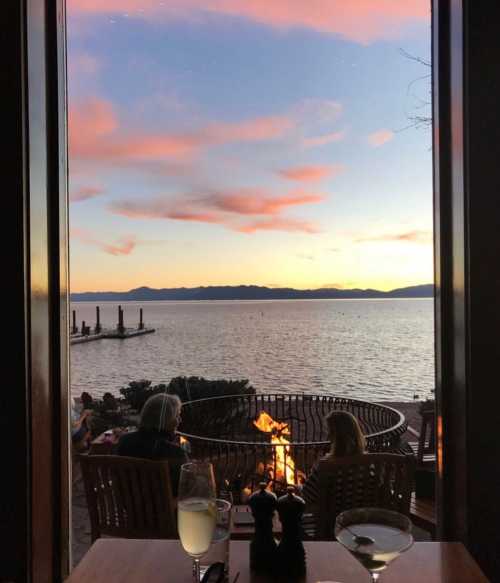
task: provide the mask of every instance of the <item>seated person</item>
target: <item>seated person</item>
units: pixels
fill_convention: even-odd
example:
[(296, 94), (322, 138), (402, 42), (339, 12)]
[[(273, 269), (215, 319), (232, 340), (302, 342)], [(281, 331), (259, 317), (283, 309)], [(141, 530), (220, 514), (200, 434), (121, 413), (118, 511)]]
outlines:
[(91, 395), (87, 392), (85, 391), (81, 393), (80, 399), (82, 403), (84, 409), (91, 409), (94, 403), (93, 404), (93, 399)]
[(88, 449), (91, 434), (89, 426), (89, 422), (92, 412), (86, 409), (79, 413), (76, 403), (73, 397), (71, 399), (71, 439), (76, 451), (81, 452)]
[(105, 409), (109, 411), (114, 411), (118, 409), (118, 403), (115, 397), (110, 393), (108, 392), (104, 393), (104, 394), (102, 398), (104, 406)]
[[(331, 444), (331, 451), (321, 459), (326, 460), (341, 457), (349, 457), (364, 454), (366, 446), (364, 436), (362, 432), (358, 421), (351, 413), (343, 411), (332, 411), (326, 416), (325, 421), (327, 422)], [(319, 500), (319, 477), (318, 464), (316, 464), (302, 488), (302, 495), (309, 507), (317, 504)]]
[(164, 460), (169, 462), (173, 494), (176, 498), (181, 465), (187, 462), (188, 458), (185, 452), (175, 441), (175, 431), (180, 421), (180, 415), (182, 403), (177, 395), (159, 394), (149, 398), (144, 405), (141, 414), (138, 431), (127, 433), (121, 436), (116, 449), (117, 455), (156, 460)]

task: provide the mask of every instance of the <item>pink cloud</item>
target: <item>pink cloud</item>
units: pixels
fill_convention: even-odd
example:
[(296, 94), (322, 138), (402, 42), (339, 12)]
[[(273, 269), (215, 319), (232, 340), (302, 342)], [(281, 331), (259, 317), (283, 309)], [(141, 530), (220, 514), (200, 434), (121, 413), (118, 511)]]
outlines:
[(221, 192), (210, 194), (202, 199), (203, 203), (208, 205), (213, 206), (222, 211), (244, 215), (276, 215), (288, 207), (300, 205), (320, 202), (325, 199), (324, 195), (316, 193), (308, 193), (300, 190), (291, 192), (286, 195), (279, 196), (275, 196), (263, 189), (240, 189), (240, 190), (229, 192)]
[(165, 214), (165, 218), (168, 218), (173, 220), (188, 221), (200, 222), (209, 223), (222, 223), (223, 221), (222, 217), (214, 213), (192, 212), (179, 210), (177, 211), (169, 211)]
[(136, 245), (135, 237), (124, 237), (119, 240), (118, 244), (113, 245), (109, 244), (102, 244), (102, 247), (105, 252), (114, 255), (129, 255), (134, 249)]
[(260, 230), (272, 231), (301, 232), (309, 234), (315, 234), (321, 232), (319, 228), (315, 223), (292, 218), (282, 217), (272, 217), (274, 218), (265, 219), (246, 224), (235, 228), (237, 231), (248, 234), (252, 234)]
[(73, 140), (77, 139), (79, 134), (86, 134), (102, 136), (110, 134), (116, 130), (118, 123), (116, 115), (110, 102), (96, 97), (90, 97), (83, 102), (79, 102), (74, 106), (70, 108), (69, 117), (70, 134), (73, 129)]
[(92, 13), (104, 13), (102, 14), (119, 13), (124, 14), (124, 13), (148, 11), (159, 10), (161, 4), (156, 0), (107, 0), (103, 1), (99, 0), (68, 0), (67, 4), (69, 10)]
[(91, 98), (85, 102), (77, 104), (70, 108), (69, 121), (69, 147), (72, 160), (89, 160), (101, 163), (111, 162), (117, 164), (137, 161), (186, 160), (203, 148), (234, 142), (252, 142), (277, 139), (285, 135), (293, 126), (295, 122), (290, 118), (283, 116), (260, 117), (240, 122), (218, 122), (189, 133), (155, 133), (120, 131), (118, 120), (111, 102), (96, 98)]
[(105, 191), (99, 187), (81, 187), (74, 191), (71, 191), (70, 196), (70, 202), (78, 202), (83, 201), (94, 198), (102, 194)]
[(320, 32), (337, 34), (350, 40), (364, 44), (383, 39), (398, 38), (406, 27), (414, 23), (428, 22), (430, 15), (429, 2), (424, 0), (311, 0), (304, 2), (293, 0), (172, 0), (165, 2), (154, 0), (68, 0), (69, 10), (87, 13), (128, 14), (139, 18), (152, 19), (164, 18), (169, 19), (190, 18), (199, 13), (212, 13), (242, 17), (257, 23), (277, 29), (309, 28)]
[(307, 138), (304, 138), (301, 145), (305, 148), (309, 148), (322, 146), (331, 143), (337, 142), (343, 140), (345, 136), (345, 131), (339, 131)]
[(89, 99), (70, 108), (68, 118), (69, 149), (71, 158), (78, 158), (87, 157), (91, 155), (105, 137), (111, 135), (118, 128), (118, 122), (112, 106), (110, 102), (97, 98), (89, 98)]
[(177, 201), (172, 202), (168, 201), (157, 200), (157, 201), (136, 202), (130, 201), (116, 202), (111, 204), (108, 208), (112, 213), (129, 218), (138, 219), (167, 219), (191, 222), (218, 223), (223, 222), (223, 217), (213, 212), (205, 212), (197, 209), (188, 202), (184, 203)]
[(280, 170), (278, 173), (283, 177), (290, 180), (301, 182), (316, 182), (337, 174), (342, 171), (343, 167), (340, 165), (310, 165), (306, 166), (301, 166)]
[(86, 230), (78, 228), (72, 228), (70, 232), (71, 238), (77, 239), (86, 244), (98, 247), (104, 252), (115, 256), (131, 254), (137, 244), (136, 238), (130, 235), (124, 236), (120, 238), (113, 244), (108, 243), (96, 238), (93, 234)]
[(374, 147), (378, 147), (390, 141), (394, 138), (394, 132), (386, 129), (382, 129), (368, 135), (367, 140), (370, 145)]
[(96, 57), (86, 53), (72, 53), (68, 61), (68, 72), (71, 76), (88, 75), (95, 75), (101, 68), (101, 62)]
[[(281, 213), (289, 207), (321, 202), (326, 196), (316, 193), (310, 193), (299, 190), (292, 191), (284, 195), (277, 196), (263, 189), (240, 189), (233, 191), (212, 192), (202, 195), (192, 195), (174, 199), (161, 199), (114, 202), (108, 208), (112, 213), (134, 219), (165, 219), (216, 224), (241, 232), (252, 233), (261, 230), (302, 231), (310, 233), (320, 230), (313, 223), (280, 216)], [(269, 217), (265, 219), (261, 219), (248, 223), (240, 221), (247, 217)]]
[(91, 155), (97, 155), (100, 159), (117, 160), (158, 160), (166, 158), (178, 158), (182, 159), (190, 156), (195, 150), (201, 146), (203, 142), (201, 138), (197, 136), (183, 135), (167, 135), (141, 134), (137, 133), (118, 136), (108, 142), (104, 141), (100, 144), (95, 144)]
[(211, 124), (204, 131), (207, 141), (213, 143), (242, 142), (265, 141), (280, 138), (293, 127), (295, 122), (290, 118), (283, 116), (272, 116), (270, 117), (262, 117), (234, 124), (223, 123)]
[(416, 230), (407, 232), (391, 234), (386, 234), (368, 237), (357, 239), (357, 242), (361, 243), (366, 242), (405, 242), (421, 244), (430, 244), (433, 240), (433, 233), (429, 230)]

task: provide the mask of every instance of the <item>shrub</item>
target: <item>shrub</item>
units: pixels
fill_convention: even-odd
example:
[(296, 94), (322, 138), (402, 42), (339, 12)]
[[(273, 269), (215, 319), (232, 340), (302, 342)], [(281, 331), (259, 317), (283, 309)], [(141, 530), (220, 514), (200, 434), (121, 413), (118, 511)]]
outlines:
[(172, 379), (167, 388), (167, 393), (178, 395), (183, 402), (205, 398), (235, 395), (246, 395), (255, 394), (255, 390), (246, 379), (238, 380), (228, 380), (224, 379), (214, 380), (208, 380), (201, 377), (191, 376), (193, 377), (186, 377), (180, 376)]
[[(94, 437), (106, 430), (115, 427), (124, 427), (130, 425), (136, 425), (138, 419), (128, 411), (122, 409), (124, 403), (139, 414), (144, 404), (151, 396), (162, 393), (177, 394), (183, 402), (204, 398), (255, 394), (255, 389), (250, 385), (248, 380), (228, 380), (224, 379), (214, 380), (208, 380), (201, 377), (174, 377), (168, 385), (164, 384), (153, 385), (150, 380), (131, 381), (127, 386), (120, 389), (121, 399), (116, 399), (111, 393), (105, 393), (102, 399), (92, 399), (88, 400), (89, 407), (93, 412), (91, 424)], [(218, 403), (217, 408), (218, 413), (224, 412), (233, 415), (238, 414), (233, 403)]]
[(131, 381), (127, 387), (122, 387), (120, 391), (126, 403), (132, 408), (139, 412), (141, 411), (144, 404), (148, 398), (156, 394), (166, 392), (168, 387), (164, 384), (160, 384), (155, 386), (151, 386), (151, 381), (145, 380), (139, 381)]
[(98, 435), (109, 429), (116, 427), (125, 427), (134, 424), (127, 414), (123, 412), (119, 402), (111, 393), (105, 393), (102, 399), (87, 398), (88, 393), (82, 393), (81, 399), (82, 404), (86, 404), (85, 409), (92, 410), (92, 415), (89, 423), (92, 435), (94, 438)]
[(180, 376), (172, 379), (168, 385), (162, 384), (152, 385), (151, 381), (145, 380), (130, 382), (128, 386), (120, 388), (120, 392), (127, 404), (132, 408), (139, 412), (148, 398), (156, 394), (162, 393), (166, 393), (178, 395), (183, 402), (204, 398), (237, 395), (255, 394), (255, 390), (246, 379), (238, 380), (208, 380), (197, 376), (187, 377)]

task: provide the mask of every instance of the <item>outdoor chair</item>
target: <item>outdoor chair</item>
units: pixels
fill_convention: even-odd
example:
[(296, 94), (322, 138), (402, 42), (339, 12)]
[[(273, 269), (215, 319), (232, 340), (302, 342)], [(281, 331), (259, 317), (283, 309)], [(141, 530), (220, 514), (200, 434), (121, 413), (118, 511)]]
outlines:
[(422, 420), (419, 434), (415, 432), (419, 442), (410, 444), (416, 456), (415, 492), (412, 498), (411, 507), (411, 513), (412, 519), (416, 525), (426, 530), (434, 537), (436, 526), (435, 495), (435, 477), (436, 455), (435, 424), (435, 410), (432, 408), (421, 411), (421, 416)]
[(408, 432), (412, 434), (419, 441), (409, 441), (408, 444), (415, 455), (417, 459), (417, 467), (421, 467), (434, 468), (436, 457), (435, 444), (436, 446), (435, 431), (435, 413), (434, 408), (430, 409), (426, 409), (420, 412), (421, 420), (420, 430), (418, 431), (411, 427), (408, 427)]
[(81, 465), (91, 526), (91, 537), (93, 542), (102, 536), (143, 539), (147, 538), (162, 539), (177, 538), (174, 500), (172, 492), (168, 462), (109, 455), (79, 455)]
[(409, 516), (415, 466), (414, 456), (382, 453), (374, 453), (329, 460), (320, 460), (318, 470), (319, 502), (318, 507), (313, 516), (314, 529), (306, 528), (312, 537), (319, 540), (330, 540), (334, 538), (334, 529), (336, 517), (345, 510), (360, 507), (377, 507), (396, 511)]
[(433, 408), (432, 410), (423, 411), (421, 414), (422, 420), (417, 450), (417, 459), (418, 465), (427, 466), (427, 465), (434, 466), (436, 458), (435, 451), (435, 412)]

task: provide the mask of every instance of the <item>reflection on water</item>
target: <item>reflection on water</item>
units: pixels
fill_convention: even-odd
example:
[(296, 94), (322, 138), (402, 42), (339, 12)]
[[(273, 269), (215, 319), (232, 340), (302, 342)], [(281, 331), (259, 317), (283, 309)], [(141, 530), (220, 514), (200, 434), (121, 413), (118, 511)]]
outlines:
[[(154, 382), (166, 382), (177, 375), (195, 375), (210, 378), (247, 378), (259, 391), (328, 393), (372, 400), (412, 400), (415, 393), (423, 398), (430, 396), (434, 383), (433, 300), (429, 299), (383, 300), (312, 300), (122, 303), (126, 326), (137, 326), (140, 307), (144, 307), (145, 324), (156, 328), (156, 333), (126, 340), (105, 340), (71, 346), (72, 392), (78, 396), (84, 389), (96, 395), (109, 391), (118, 394), (119, 388), (132, 380), (148, 379)], [(95, 324), (95, 303), (73, 303), (78, 323)], [(118, 304), (101, 302), (101, 321), (105, 327), (116, 326)]]

